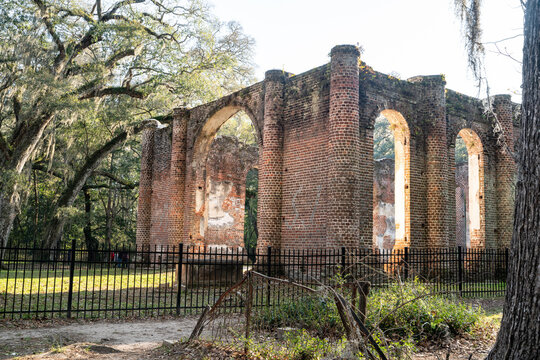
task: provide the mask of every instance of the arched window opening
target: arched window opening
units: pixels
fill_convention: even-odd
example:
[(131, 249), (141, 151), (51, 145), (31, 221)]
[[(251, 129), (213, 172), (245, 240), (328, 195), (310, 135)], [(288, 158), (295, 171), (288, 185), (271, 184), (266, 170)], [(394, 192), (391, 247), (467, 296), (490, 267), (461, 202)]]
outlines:
[(455, 191), (456, 201), (456, 245), (471, 248), (483, 248), (485, 244), (484, 193), (484, 159), (482, 142), (478, 135), (471, 129), (462, 129), (458, 134), (455, 145), (455, 177), (456, 187)]
[(410, 136), (408, 126), (404, 118), (399, 112), (392, 110), (384, 110), (375, 121), (374, 132), (374, 190), (373, 213), (373, 238), (374, 246), (382, 250), (402, 249), (410, 244), (410, 191), (409, 187), (410, 179), (410, 153), (409, 148)]
[(206, 156), (201, 158), (197, 165), (196, 212), (198, 223), (199, 238), (206, 245), (236, 247), (245, 247), (245, 227), (247, 186), (246, 181), (249, 170), (257, 166), (259, 150), (257, 144), (257, 135), (250, 119), (244, 111), (238, 111), (230, 117), (216, 129), (214, 137), (208, 142), (208, 150)]

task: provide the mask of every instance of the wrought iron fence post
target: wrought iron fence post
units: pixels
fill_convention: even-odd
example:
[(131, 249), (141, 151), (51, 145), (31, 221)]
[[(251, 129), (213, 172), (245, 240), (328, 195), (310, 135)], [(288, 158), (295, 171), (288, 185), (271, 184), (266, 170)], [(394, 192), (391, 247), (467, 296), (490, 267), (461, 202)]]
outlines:
[(459, 295), (462, 296), (462, 291), (463, 273), (463, 260), (462, 247), (460, 246), (458, 246), (458, 283)]
[(346, 259), (346, 249), (347, 248), (343, 247), (341, 249), (341, 269), (342, 277), (345, 278)]
[(179, 315), (180, 311), (181, 293), (182, 279), (182, 274), (183, 252), (183, 247), (184, 247), (183, 243), (179, 243), (179, 255), (177, 275), (177, 284), (178, 288), (177, 289), (176, 308), (176, 312), (177, 316)]
[(244, 353), (247, 354), (249, 349), (250, 332), (251, 320), (251, 314), (253, 303), (253, 290), (252, 273), (248, 271), (247, 275), (248, 277), (247, 281), (248, 285), (248, 289), (246, 305), (245, 312), (245, 334)]
[(404, 281), (407, 281), (409, 276), (409, 249), (410, 248), (406, 247), (404, 249), (404, 272), (403, 277), (404, 275)]
[(74, 238), (72, 241), (72, 245), (70, 251), (70, 271), (68, 295), (67, 308), (67, 317), (70, 318), (72, 317), (72, 312), (73, 290), (74, 275), (75, 263), (75, 252), (76, 242)]

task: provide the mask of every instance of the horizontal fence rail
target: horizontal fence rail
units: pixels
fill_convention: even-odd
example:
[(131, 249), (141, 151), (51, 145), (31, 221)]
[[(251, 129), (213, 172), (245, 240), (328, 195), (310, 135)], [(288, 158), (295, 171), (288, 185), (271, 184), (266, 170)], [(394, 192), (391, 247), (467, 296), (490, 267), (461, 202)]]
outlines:
[[(161, 246), (130, 248), (99, 248), (94, 250), (78, 249), (73, 242), (70, 247), (47, 249), (28, 247), (0, 247), (0, 318), (12, 319), (31, 318), (105, 318), (129, 316), (150, 316), (198, 313), (213, 303), (229, 288), (241, 280), (245, 271), (254, 270), (262, 274), (287, 279), (312, 287), (344, 285), (351, 286), (368, 281), (373, 288), (383, 287), (398, 281), (420, 281), (437, 292), (469, 297), (504, 296), (509, 250), (448, 248), (436, 249), (406, 249), (390, 251), (380, 251), (353, 249), (278, 249), (266, 248), (249, 251), (239, 248), (187, 246)], [(253, 297), (253, 306), (279, 305), (291, 299), (284, 287), (274, 288), (269, 285), (258, 288)], [(244, 305), (241, 298), (222, 305), (233, 311), (239, 311)]]

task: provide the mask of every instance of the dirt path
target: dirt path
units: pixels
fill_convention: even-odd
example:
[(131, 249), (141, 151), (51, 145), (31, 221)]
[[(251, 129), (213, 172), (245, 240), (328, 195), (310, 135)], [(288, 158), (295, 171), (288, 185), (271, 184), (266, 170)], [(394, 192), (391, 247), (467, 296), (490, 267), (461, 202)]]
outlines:
[(52, 349), (76, 343), (88, 343), (101, 344), (123, 352), (142, 352), (161, 345), (164, 340), (176, 340), (189, 336), (198, 318), (189, 316), (173, 320), (155, 320), (114, 323), (100, 323), (74, 324), (62, 326), (21, 329), (0, 328), (0, 359), (7, 359), (19, 356), (50, 351)]

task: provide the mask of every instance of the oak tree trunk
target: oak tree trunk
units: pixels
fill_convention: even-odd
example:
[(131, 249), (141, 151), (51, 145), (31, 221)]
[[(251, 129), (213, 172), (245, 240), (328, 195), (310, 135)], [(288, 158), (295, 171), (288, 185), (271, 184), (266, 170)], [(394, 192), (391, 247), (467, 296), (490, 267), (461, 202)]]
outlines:
[(1, 264), (3, 254), (1, 248), (7, 246), (8, 241), (19, 206), (19, 189), (17, 184), (18, 178), (23, 172), (28, 161), (34, 152), (42, 136), (45, 129), (53, 119), (53, 115), (45, 114), (29, 120), (30, 125), (22, 131), (15, 137), (13, 150), (3, 154), (0, 158), (0, 185), (0, 262)]
[(18, 195), (15, 189), (11, 194), (9, 193), (4, 194), (0, 193), (0, 269), (4, 268), (3, 267), (4, 247), (8, 245), (8, 238), (10, 233), (17, 213), (18, 203)]
[(527, 0), (525, 14), (523, 60), (523, 88), (522, 121), (518, 160), (518, 179), (516, 187), (516, 206), (514, 218), (514, 229), (510, 252), (510, 257), (505, 304), (501, 326), (495, 346), (487, 357), (491, 360), (507, 359), (526, 360), (540, 360), (540, 0)]

